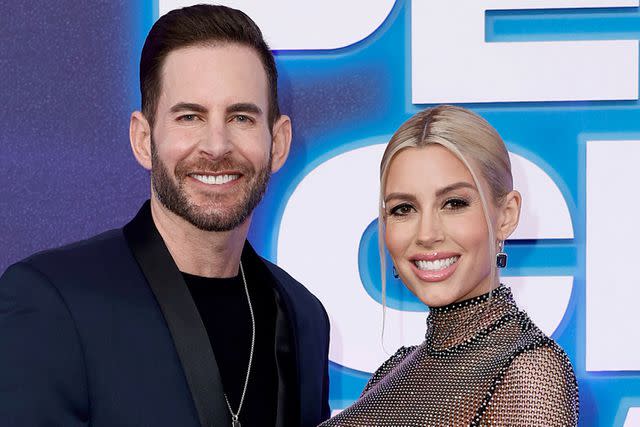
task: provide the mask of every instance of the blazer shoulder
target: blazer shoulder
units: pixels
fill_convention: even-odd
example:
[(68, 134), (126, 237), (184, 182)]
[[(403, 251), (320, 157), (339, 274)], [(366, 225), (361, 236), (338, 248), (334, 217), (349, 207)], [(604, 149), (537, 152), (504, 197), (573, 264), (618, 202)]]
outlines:
[(46, 250), (35, 254), (17, 263), (35, 271), (57, 289), (64, 298), (81, 297), (83, 302), (75, 306), (78, 307), (91, 301), (99, 304), (99, 299), (96, 295), (108, 296), (115, 292), (114, 284), (119, 285), (118, 289), (140, 283), (144, 280), (143, 276), (121, 229), (114, 229), (85, 240), (72, 243), (58, 248)]
[(88, 252), (90, 253), (107, 249), (115, 243), (119, 241), (124, 241), (124, 236), (121, 228), (106, 231), (97, 235), (81, 240), (69, 243), (61, 246), (40, 251), (22, 260), (25, 263), (38, 263), (50, 259), (60, 260), (62, 258), (73, 256)]
[(0, 413), (5, 425), (54, 425), (77, 426), (86, 425), (89, 415), (87, 376), (85, 354), (76, 322), (66, 301), (49, 279), (37, 269), (23, 262), (19, 262), (9, 267), (0, 278), (0, 347), (11, 351), (0, 351), (0, 368), (3, 378), (0, 390)]
[(21, 263), (31, 266), (46, 275), (49, 272), (61, 272), (72, 266), (74, 270), (82, 270), (84, 266), (90, 266), (98, 260), (102, 260), (106, 262), (120, 254), (121, 255), (124, 247), (128, 247), (123, 234), (122, 229), (113, 229), (83, 240), (71, 243), (60, 247), (44, 250), (30, 256), (22, 260)]

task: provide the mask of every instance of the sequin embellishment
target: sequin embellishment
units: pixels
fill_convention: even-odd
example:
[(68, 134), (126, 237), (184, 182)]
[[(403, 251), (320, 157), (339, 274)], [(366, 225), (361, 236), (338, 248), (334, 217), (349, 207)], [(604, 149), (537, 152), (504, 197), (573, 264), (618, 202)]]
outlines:
[(508, 288), (502, 285), (492, 292), (466, 301), (432, 309), (428, 317), (425, 341), (419, 346), (401, 348), (373, 374), (360, 398), (351, 406), (321, 425), (325, 427), (336, 426), (404, 427), (425, 426), (576, 426), (578, 417), (578, 389), (572, 366), (564, 351), (533, 324), (525, 312), (518, 309)]

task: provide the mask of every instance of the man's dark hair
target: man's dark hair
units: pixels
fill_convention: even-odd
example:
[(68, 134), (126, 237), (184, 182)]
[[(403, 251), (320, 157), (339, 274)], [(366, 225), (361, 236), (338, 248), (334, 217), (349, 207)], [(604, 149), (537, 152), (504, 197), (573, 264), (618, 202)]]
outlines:
[(214, 45), (220, 43), (236, 43), (254, 49), (260, 58), (266, 73), (269, 93), (268, 120), (271, 127), (280, 116), (277, 94), (277, 73), (274, 57), (264, 39), (260, 30), (253, 20), (241, 11), (223, 6), (201, 4), (170, 11), (164, 15), (154, 24), (147, 37), (141, 54), (140, 67), (140, 86), (142, 102), (142, 111), (153, 128), (161, 86), (161, 71), (165, 59), (170, 52), (182, 48), (201, 45)]

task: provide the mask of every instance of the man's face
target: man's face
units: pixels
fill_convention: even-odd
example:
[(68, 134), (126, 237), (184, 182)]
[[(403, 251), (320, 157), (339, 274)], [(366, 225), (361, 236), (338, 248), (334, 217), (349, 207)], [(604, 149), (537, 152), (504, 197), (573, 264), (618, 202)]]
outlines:
[(151, 141), (153, 195), (168, 209), (200, 229), (208, 231), (227, 231), (237, 227), (248, 219), (264, 193), (271, 171), (271, 149), (272, 141), (268, 118), (268, 90), (266, 74), (257, 54), (250, 48), (235, 44), (222, 44), (214, 46), (188, 47), (171, 52), (166, 58), (161, 75), (162, 84)]

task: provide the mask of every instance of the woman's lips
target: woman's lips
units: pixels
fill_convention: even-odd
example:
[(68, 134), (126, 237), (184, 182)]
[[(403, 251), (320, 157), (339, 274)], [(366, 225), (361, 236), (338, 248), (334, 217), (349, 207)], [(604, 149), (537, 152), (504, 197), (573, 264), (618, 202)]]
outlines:
[(453, 274), (457, 268), (460, 257), (459, 255), (452, 255), (444, 257), (440, 254), (439, 256), (419, 256), (410, 260), (412, 270), (417, 277), (422, 280), (428, 282), (439, 282), (445, 280)]

